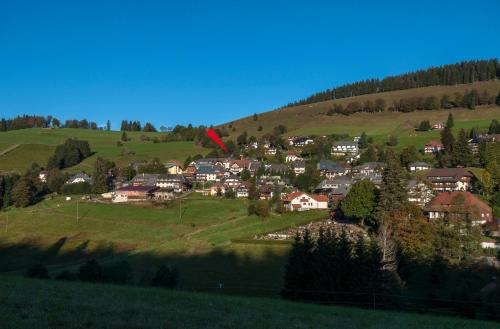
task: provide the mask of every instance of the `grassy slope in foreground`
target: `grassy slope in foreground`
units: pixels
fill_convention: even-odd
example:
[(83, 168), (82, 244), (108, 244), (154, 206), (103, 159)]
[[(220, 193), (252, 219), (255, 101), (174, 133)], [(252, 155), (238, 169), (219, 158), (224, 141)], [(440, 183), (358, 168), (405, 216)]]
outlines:
[(457, 318), (441, 317), (350, 308), (301, 304), (274, 299), (246, 298), (163, 290), (156, 288), (147, 288), (88, 284), (73, 282), (48, 281), (9, 277), (1, 277), (0, 282), (0, 327), (13, 329), (28, 328), (172, 328), (339, 328), (364, 328), (368, 329), (389, 328), (454, 328), (497, 328), (498, 324)]
[(140, 135), (145, 134), (151, 138), (162, 135), (158, 133), (126, 132), (131, 141), (124, 143), (120, 148), (117, 144), (121, 137), (122, 132), (64, 128), (62, 129), (49, 129), (33, 128), (4, 132), (0, 132), (0, 151), (18, 143), (20, 146), (4, 155), (0, 156), (0, 171), (13, 171), (21, 173), (31, 166), (32, 162), (38, 162), (41, 166), (45, 166), (49, 158), (53, 153), (57, 145), (61, 144), (68, 138), (75, 138), (88, 141), (94, 154), (75, 167), (69, 168), (71, 172), (82, 170), (89, 172), (93, 170), (93, 165), (97, 156), (101, 156), (114, 161), (119, 166), (126, 165), (133, 161), (150, 160), (157, 157), (162, 161), (176, 159), (182, 162), (190, 155), (205, 154), (209, 151), (204, 148), (197, 146), (192, 142), (178, 142), (156, 143), (140, 140)]

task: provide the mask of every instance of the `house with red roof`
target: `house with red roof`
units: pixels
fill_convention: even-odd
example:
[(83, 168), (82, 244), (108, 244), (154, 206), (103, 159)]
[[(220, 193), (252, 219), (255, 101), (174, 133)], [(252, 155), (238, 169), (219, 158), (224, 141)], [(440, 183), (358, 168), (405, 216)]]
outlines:
[(328, 209), (328, 197), (324, 195), (308, 194), (301, 192), (294, 192), (287, 195), (283, 202), (284, 208), (288, 211), (305, 211), (313, 209)]
[(424, 148), (424, 153), (426, 154), (430, 154), (437, 153), (444, 149), (444, 148), (443, 144), (435, 140), (429, 140), (431, 141), (427, 142)]
[(493, 222), (492, 208), (488, 204), (471, 193), (466, 191), (449, 191), (447, 192), (443, 192), (434, 197), (424, 209), (425, 213), (428, 215), (429, 219), (446, 218), (452, 219), (469, 220), (475, 224), (484, 224), (488, 222)]

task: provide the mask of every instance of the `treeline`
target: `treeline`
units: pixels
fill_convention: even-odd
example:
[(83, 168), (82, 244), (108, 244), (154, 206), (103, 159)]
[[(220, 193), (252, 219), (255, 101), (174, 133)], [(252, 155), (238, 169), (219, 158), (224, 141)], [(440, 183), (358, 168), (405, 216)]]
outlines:
[(121, 131), (134, 131), (153, 132), (157, 132), (157, 130), (154, 126), (154, 125), (149, 122), (147, 122), (143, 128), (140, 122), (141, 121), (132, 121), (122, 120), (120, 128)]
[[(71, 281), (77, 280), (85, 282), (121, 284), (133, 284), (132, 266), (126, 261), (120, 261), (103, 265), (94, 259), (90, 259), (80, 266), (76, 272), (72, 272), (68, 270), (64, 270), (58, 273), (54, 278), (56, 280)], [(141, 282), (142, 284), (147, 282), (150, 286), (169, 288), (174, 288), (178, 285), (179, 279), (179, 272), (176, 266), (165, 264), (157, 266), (156, 272), (152, 278), (144, 278)], [(42, 264), (34, 264), (26, 270), (25, 276), (29, 278), (40, 279), (51, 279), (47, 268)]]
[(84, 159), (91, 155), (91, 151), (90, 146), (88, 142), (74, 139), (68, 139), (61, 145), (57, 146), (53, 156), (49, 158), (47, 165), (47, 169), (55, 169), (53, 168), (61, 169), (73, 166), (79, 163)]
[[(63, 123), (58, 119), (50, 115), (46, 116), (28, 115), (24, 115), (9, 119), (2, 118), (0, 121), (0, 132), (7, 131), (31, 128), (70, 128), (91, 129), (95, 130), (99, 129), (101, 130), (104, 128), (98, 127), (97, 123), (86, 119), (79, 120), (77, 119), (71, 119), (67, 120)], [(110, 121), (108, 119), (105, 129), (109, 131), (111, 127)]]
[(463, 93), (457, 92), (452, 96), (444, 94), (439, 98), (435, 96), (429, 96), (425, 97), (419, 96), (404, 98), (394, 101), (392, 105), (388, 106), (383, 98), (379, 98), (374, 101), (368, 100), (364, 102), (355, 101), (350, 103), (345, 107), (341, 104), (335, 104), (327, 111), (326, 115), (332, 115), (337, 114), (348, 115), (359, 112), (368, 112), (366, 113), (382, 112), (386, 110), (393, 112), (404, 112), (404, 113), (416, 111), (461, 108), (475, 109), (476, 106), (485, 105), (496, 104), (500, 106), (500, 92), (496, 95), (492, 95), (486, 90), (480, 93), (475, 89)]
[(370, 79), (343, 85), (317, 93), (305, 99), (287, 104), (287, 106), (292, 106), (301, 105), (356, 96), (398, 90), (440, 85), (452, 85), (470, 83), (478, 81), (486, 81), (500, 78), (500, 64), (497, 59), (470, 61), (436, 67), (432, 67), (427, 69), (395, 76), (391, 76), (381, 79)]

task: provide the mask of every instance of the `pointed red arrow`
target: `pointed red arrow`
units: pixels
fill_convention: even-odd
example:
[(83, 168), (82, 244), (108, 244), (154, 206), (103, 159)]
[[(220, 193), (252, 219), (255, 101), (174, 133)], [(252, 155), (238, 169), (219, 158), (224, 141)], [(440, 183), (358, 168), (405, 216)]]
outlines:
[(217, 134), (214, 129), (210, 128), (207, 129), (207, 134), (214, 142), (218, 144), (221, 149), (225, 152), (228, 152), (228, 150), (224, 143), (221, 140), (217, 135)]

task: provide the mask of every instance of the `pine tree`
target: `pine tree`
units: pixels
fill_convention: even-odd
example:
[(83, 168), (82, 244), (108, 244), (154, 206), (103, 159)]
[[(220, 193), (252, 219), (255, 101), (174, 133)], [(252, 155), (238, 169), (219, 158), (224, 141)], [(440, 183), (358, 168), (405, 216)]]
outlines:
[(468, 145), (468, 141), (469, 139), (465, 130), (461, 128), (458, 138), (453, 147), (452, 160), (453, 165), (458, 166), (471, 166), (474, 162), (474, 158), (471, 150)]
[(452, 113), (449, 113), (447, 120), (446, 126), (447, 128), (452, 129), (454, 125), (454, 119)]
[(376, 210), (376, 218), (378, 224), (393, 211), (400, 209), (407, 204), (408, 200), (406, 187), (407, 181), (405, 171), (401, 166), (399, 160), (393, 151), (388, 151), (387, 156), (386, 167), (383, 172), (379, 198)]
[(111, 187), (112, 179), (114, 175), (114, 172), (116, 168), (114, 162), (112, 162), (100, 157), (99, 156), (96, 160), (94, 167), (94, 174), (92, 177), (92, 191), (95, 193), (104, 193), (109, 191)]
[(500, 91), (496, 98), (495, 103), (496, 105), (500, 106)]
[(445, 152), (449, 154), (452, 154), (455, 141), (455, 139), (452, 132), (450, 128), (446, 127), (441, 132), (441, 143), (443, 144)]

